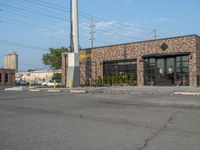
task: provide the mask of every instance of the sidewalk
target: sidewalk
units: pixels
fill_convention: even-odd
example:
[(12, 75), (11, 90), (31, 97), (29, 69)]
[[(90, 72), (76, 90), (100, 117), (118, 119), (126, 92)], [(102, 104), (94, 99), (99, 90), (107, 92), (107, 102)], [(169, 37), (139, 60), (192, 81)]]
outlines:
[(144, 95), (167, 95), (174, 94), (176, 92), (199, 92), (200, 94), (200, 87), (196, 87), (180, 86), (179, 87), (175, 86), (169, 87), (171, 86), (153, 86), (155, 87), (147, 86), (137, 86), (133, 87), (105, 87), (102, 89), (104, 93), (116, 93), (123, 94)]
[[(28, 88), (28, 87), (23, 89), (24, 91), (41, 92), (62, 92), (81, 93), (101, 93), (118, 94), (122, 94), (141, 95), (189, 95), (200, 96), (200, 87), (178, 86), (180, 87), (172, 86), (173, 87), (168, 86), (153, 86), (155, 87), (147, 86), (112, 86), (110, 87), (83, 87), (68, 89), (70, 88), (55, 88), (57, 89), (51, 88), (37, 88), (32, 87)], [(1, 87), (1, 90), (3, 90), (3, 87)]]
[[(124, 94), (141, 95), (169, 95), (177, 93), (180, 94), (180, 92), (195, 93), (200, 93), (200, 87), (195, 87), (181, 86), (177, 87), (175, 86), (171, 87), (163, 86), (153, 86), (155, 87), (147, 86), (113, 86), (109, 87), (83, 87), (68, 89), (70, 88), (59, 88), (55, 89), (58, 90), (61, 92), (73, 92), (74, 90), (74, 93), (80, 91), (84, 91), (88, 93), (101, 93), (120, 94)], [(40, 91), (44, 91), (53, 90), (53, 88), (39, 88)]]

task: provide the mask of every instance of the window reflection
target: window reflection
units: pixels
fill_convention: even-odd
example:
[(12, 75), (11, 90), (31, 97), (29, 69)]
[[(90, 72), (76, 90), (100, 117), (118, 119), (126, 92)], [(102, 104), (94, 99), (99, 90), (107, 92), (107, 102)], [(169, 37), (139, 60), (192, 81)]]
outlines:
[(145, 58), (144, 61), (145, 62), (144, 69), (144, 77), (145, 85), (149, 85), (149, 83), (153, 80), (155, 80), (155, 83), (158, 85), (173, 85), (177, 83), (178, 83), (181, 85), (189, 85), (189, 56), (174, 56), (176, 57), (162, 58)]

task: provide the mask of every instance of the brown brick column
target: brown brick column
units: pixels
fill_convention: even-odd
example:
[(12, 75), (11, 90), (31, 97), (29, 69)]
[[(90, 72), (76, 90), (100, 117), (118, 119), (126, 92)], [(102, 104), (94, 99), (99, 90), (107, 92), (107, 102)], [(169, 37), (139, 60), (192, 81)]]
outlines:
[(137, 85), (140, 86), (144, 85), (144, 72), (143, 74), (144, 70), (143, 63), (143, 59), (141, 56), (137, 58)]
[(1, 85), (4, 86), (5, 84), (5, 72), (3, 70), (2, 75), (2, 80)]
[(65, 87), (66, 86), (67, 74), (67, 53), (63, 53), (62, 56), (62, 83)]
[(196, 64), (197, 58), (195, 53), (191, 53), (189, 56), (189, 83), (190, 81), (189, 85), (192, 86), (197, 86), (197, 71)]

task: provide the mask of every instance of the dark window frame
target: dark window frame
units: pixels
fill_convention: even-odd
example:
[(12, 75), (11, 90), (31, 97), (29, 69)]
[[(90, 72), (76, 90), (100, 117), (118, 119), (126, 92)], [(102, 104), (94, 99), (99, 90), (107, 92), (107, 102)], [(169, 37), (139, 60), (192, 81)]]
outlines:
[(7, 73), (6, 72), (4, 77), (5, 77), (4, 81), (6, 82), (4, 83), (7, 83), (9, 79), (9, 74)]

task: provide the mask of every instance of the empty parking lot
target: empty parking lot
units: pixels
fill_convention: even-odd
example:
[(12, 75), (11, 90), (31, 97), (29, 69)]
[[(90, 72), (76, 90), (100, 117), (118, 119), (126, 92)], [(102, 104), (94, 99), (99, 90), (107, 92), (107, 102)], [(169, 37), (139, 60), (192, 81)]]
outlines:
[(123, 150), (199, 150), (200, 144), (200, 117), (199, 97), (157, 95), (138, 95), (97, 93), (93, 94), (89, 93), (85, 94), (55, 93), (39, 92), (10, 92), (0, 91), (0, 150)]

